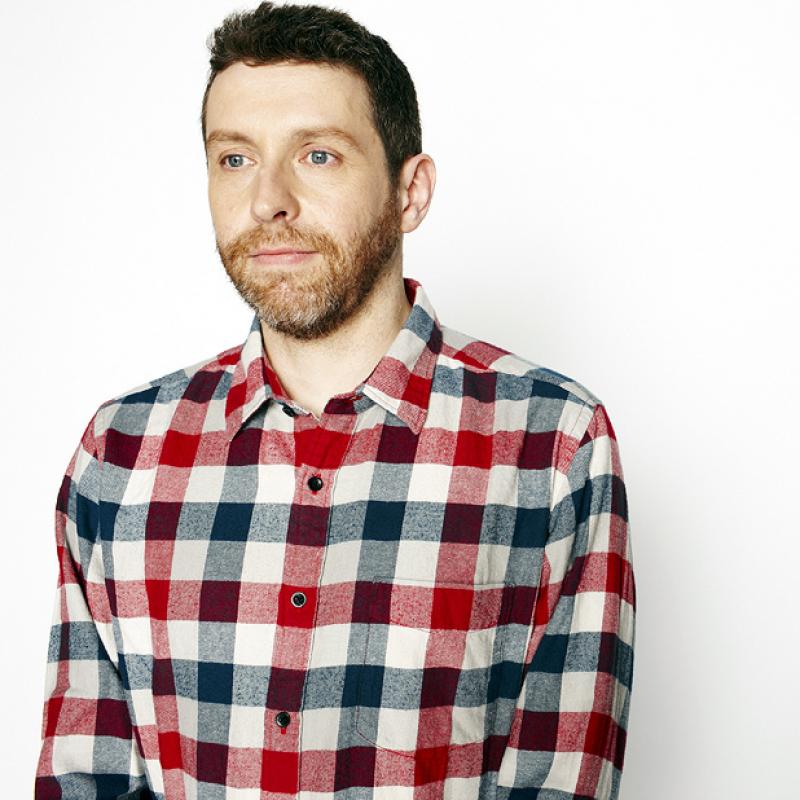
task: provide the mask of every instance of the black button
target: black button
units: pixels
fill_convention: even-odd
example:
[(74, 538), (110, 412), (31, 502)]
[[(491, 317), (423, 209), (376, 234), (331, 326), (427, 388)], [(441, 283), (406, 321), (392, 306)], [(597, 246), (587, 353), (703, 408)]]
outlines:
[(308, 486), (314, 491), (318, 491), (323, 486), (323, 482), (320, 477), (315, 475), (311, 477), (308, 481)]
[(288, 415), (288, 416), (293, 417), (297, 415), (297, 413), (293, 408), (288, 405), (284, 404), (282, 404), (283, 411)]
[(301, 592), (296, 592), (291, 595), (290, 601), (294, 607), (300, 608), (304, 606), (307, 600), (306, 595)]
[(276, 724), (281, 728), (286, 728), (289, 724), (291, 720), (289, 713), (282, 711), (276, 714), (275, 719)]

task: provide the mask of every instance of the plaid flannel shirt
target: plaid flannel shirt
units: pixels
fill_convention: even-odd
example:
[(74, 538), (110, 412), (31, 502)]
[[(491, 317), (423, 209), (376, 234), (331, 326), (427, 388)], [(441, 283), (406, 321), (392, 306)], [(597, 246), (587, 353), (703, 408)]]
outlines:
[(243, 345), (130, 390), (96, 409), (67, 468), (56, 504), (56, 539), (60, 570), (49, 654), (36, 798), (95, 798), (381, 800), (504, 798), (617, 798), (623, 762), (633, 663), (635, 593), (623, 476), (614, 429), (600, 400), (574, 380), (440, 324), (418, 280), (403, 279), (412, 309), (403, 328), (368, 378), (353, 391), (330, 398), (319, 420), (287, 396), (267, 359), (257, 316)]

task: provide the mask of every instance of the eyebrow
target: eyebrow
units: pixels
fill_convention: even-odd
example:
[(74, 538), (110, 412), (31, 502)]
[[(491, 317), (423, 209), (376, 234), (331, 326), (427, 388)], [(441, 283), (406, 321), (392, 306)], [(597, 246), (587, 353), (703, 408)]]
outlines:
[[(359, 152), (363, 152), (362, 148), (354, 138), (348, 132), (336, 127), (329, 126), (323, 127), (306, 128), (295, 130), (292, 135), (293, 140), (307, 138), (332, 137), (343, 141)], [(216, 129), (206, 137), (206, 150), (213, 143), (244, 143), (256, 149), (257, 145), (252, 138), (243, 133), (228, 129)]]

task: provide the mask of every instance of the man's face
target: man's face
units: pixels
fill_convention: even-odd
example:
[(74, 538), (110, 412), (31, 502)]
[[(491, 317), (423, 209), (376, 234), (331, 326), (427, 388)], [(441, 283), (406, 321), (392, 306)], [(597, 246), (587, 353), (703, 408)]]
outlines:
[[(369, 115), (367, 87), (361, 78), (346, 70), (318, 64), (273, 64), (250, 67), (238, 61), (217, 75), (208, 93), (206, 115), (209, 201), (219, 255), (233, 284), (266, 325), (291, 337), (306, 340), (322, 337), (334, 330), (361, 306), (378, 279), (399, 261), (401, 239), (399, 198), (389, 186), (382, 143)], [(257, 251), (284, 247), (314, 252), (294, 263), (278, 258), (254, 258)], [(342, 134), (321, 130), (338, 128)]]

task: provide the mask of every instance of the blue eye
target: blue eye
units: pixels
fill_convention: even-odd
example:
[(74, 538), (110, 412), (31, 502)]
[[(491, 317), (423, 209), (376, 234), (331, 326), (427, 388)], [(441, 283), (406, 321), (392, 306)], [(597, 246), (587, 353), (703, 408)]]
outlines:
[[(327, 151), (321, 150), (311, 150), (308, 155), (314, 156), (316, 154), (321, 154), (327, 156), (331, 158), (336, 158), (333, 154)], [(319, 165), (324, 165), (328, 163), (328, 161), (320, 161), (312, 159), (312, 163)]]
[[(240, 154), (230, 154), (225, 156), (221, 159), (222, 163), (231, 166), (227, 163), (229, 159), (234, 159), (232, 158), (242, 159), (246, 158)], [(238, 167), (234, 166), (231, 168), (235, 169)]]

